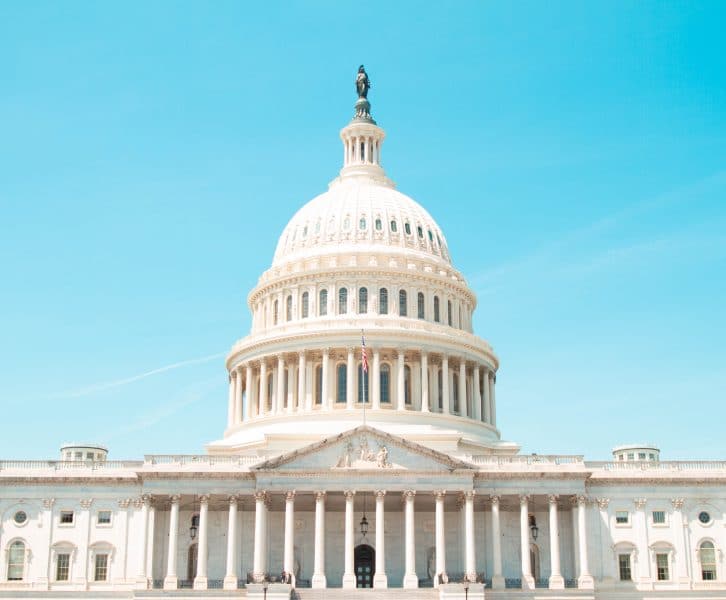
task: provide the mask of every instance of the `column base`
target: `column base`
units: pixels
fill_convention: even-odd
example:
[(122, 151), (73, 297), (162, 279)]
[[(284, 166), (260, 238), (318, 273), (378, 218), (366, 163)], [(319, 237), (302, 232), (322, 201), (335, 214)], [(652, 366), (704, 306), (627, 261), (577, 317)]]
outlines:
[(384, 574), (375, 573), (373, 580), (373, 587), (379, 589), (384, 589), (388, 587), (387, 575), (383, 573)]
[(552, 575), (549, 579), (549, 583), (548, 585), (549, 589), (555, 589), (560, 590), (564, 589), (564, 578), (560, 575)]
[(522, 575), (521, 582), (522, 590), (535, 590), (535, 582), (534, 578), (530, 575)]
[(408, 574), (404, 576), (403, 583), (403, 589), (414, 589), (418, 588), (419, 581), (417, 576), (414, 572), (414, 574)]
[(578, 578), (578, 589), (586, 589), (590, 590), (594, 589), (594, 578), (590, 575), (583, 575)]
[(492, 578), (492, 589), (497, 590), (502, 590), (506, 588), (505, 582), (505, 578), (501, 575), (494, 575)]
[(356, 576), (353, 573), (343, 574), (342, 583), (342, 589), (355, 589), (357, 584)]
[(198, 590), (206, 590), (208, 587), (208, 579), (206, 576), (202, 577), (197, 576), (199, 577), (195, 577), (193, 584), (193, 589)]
[(234, 590), (238, 589), (238, 576), (225, 576), (223, 584), (223, 589), (228, 590)]
[(134, 582), (134, 589), (141, 590), (146, 590), (150, 589), (150, 582), (148, 578), (142, 577), (137, 577)]
[(327, 587), (327, 580), (325, 574), (314, 574), (311, 581), (311, 587), (315, 589), (323, 589)]
[(163, 585), (163, 590), (174, 590), (178, 589), (178, 577), (174, 576), (168, 576), (164, 578)]

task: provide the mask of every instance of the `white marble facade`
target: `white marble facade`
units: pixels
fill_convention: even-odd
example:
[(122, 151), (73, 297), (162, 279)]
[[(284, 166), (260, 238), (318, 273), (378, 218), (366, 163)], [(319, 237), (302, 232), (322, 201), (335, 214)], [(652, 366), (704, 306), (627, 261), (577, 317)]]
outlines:
[[(0, 597), (64, 595), (92, 598), (102, 590), (110, 596), (159, 596), (181, 588), (196, 596), (236, 595), (289, 597), (291, 586), (301, 598), (333, 597), (335, 588), (375, 587), (381, 597), (398, 591), (415, 599), (427, 593), (453, 598), (464, 589), (452, 583), (466, 581), (465, 596), (508, 595), (591, 598), (726, 598), (726, 462), (660, 460), (657, 447), (645, 444), (616, 448), (612, 461), (586, 462), (579, 456), (520, 455), (518, 444), (502, 440), (496, 414), (496, 375), (500, 362), (489, 343), (473, 334), (471, 323), (477, 299), (452, 264), (443, 232), (421, 205), (397, 191), (380, 166), (385, 132), (371, 119), (367, 99), (358, 99), (355, 118), (341, 132), (344, 148), (343, 167), (327, 191), (302, 207), (282, 232), (272, 264), (247, 297), (252, 316), (252, 332), (234, 344), (226, 360), (229, 376), (228, 416), (224, 434), (200, 455), (148, 455), (141, 460), (111, 461), (97, 444), (65, 445), (59, 461), (0, 461)], [(365, 336), (368, 372), (362, 372), (362, 331)], [(273, 584), (283, 571), (290, 574), (290, 586)], [(364, 515), (369, 523), (365, 535), (360, 531)]]

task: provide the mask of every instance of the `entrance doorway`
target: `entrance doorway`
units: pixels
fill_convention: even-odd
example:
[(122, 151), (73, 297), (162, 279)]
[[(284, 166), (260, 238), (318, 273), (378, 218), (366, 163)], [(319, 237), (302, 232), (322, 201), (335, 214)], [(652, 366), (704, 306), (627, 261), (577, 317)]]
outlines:
[(354, 560), (356, 579), (356, 587), (361, 588), (372, 588), (373, 582), (373, 578), (375, 571), (375, 551), (370, 545), (364, 544), (356, 546), (354, 553)]

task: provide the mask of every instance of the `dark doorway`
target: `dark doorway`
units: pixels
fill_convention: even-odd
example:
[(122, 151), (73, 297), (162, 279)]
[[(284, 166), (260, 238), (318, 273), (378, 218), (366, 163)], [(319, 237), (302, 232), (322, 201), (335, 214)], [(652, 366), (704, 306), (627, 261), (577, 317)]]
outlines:
[(373, 584), (373, 578), (375, 571), (375, 551), (370, 545), (362, 544), (356, 547), (354, 553), (356, 584), (357, 588), (372, 588)]

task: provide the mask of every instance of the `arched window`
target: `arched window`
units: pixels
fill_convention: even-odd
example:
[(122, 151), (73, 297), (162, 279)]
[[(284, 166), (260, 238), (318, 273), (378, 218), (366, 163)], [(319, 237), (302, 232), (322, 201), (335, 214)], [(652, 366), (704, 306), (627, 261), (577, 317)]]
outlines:
[(447, 300), (447, 316), (448, 326), (452, 327), (452, 304), (451, 300)]
[(386, 288), (379, 288), (379, 314), (388, 314), (388, 293)]
[(367, 313), (367, 309), (368, 293), (366, 287), (360, 287), (358, 294), (358, 312), (361, 314)]
[(276, 299), (273, 304), (273, 324), (276, 325), (278, 324), (279, 310), (279, 301)]
[(288, 402), (289, 386), (289, 379), (288, 375), (289, 373), (288, 369), (284, 369), (284, 385), (283, 404), (286, 409)]
[(405, 405), (412, 405), (412, 399), (411, 386), (412, 382), (411, 377), (411, 369), (407, 364), (404, 368), (404, 399)]
[(7, 581), (20, 581), (24, 579), (25, 553), (25, 545), (23, 541), (17, 540), (10, 545), (7, 554)]
[(453, 382), (452, 387), (451, 394), (453, 398), (453, 412), (459, 413), (459, 384), (458, 386), (459, 377), (457, 373), (453, 373)]
[(315, 405), (322, 405), (322, 385), (323, 381), (322, 374), (322, 366), (318, 365), (315, 369)]
[(439, 411), (443, 411), (443, 380), (442, 371), (438, 369), (437, 374), (437, 379), (438, 401), (438, 405)]
[(309, 294), (307, 291), (302, 294), (302, 318), (308, 318), (309, 314)]
[(404, 227), (406, 235), (411, 235), (411, 227), (409, 222), (405, 222)]
[(363, 372), (362, 366), (359, 362), (358, 369), (358, 403), (370, 402), (369, 387), (369, 371)]
[(699, 550), (699, 558), (701, 565), (701, 570), (702, 580), (715, 580), (717, 576), (716, 565), (716, 556), (714, 544), (708, 540), (701, 543)]
[(336, 403), (346, 403), (347, 379), (347, 369), (346, 365), (341, 363), (337, 367), (337, 374)]
[(405, 290), (399, 290), (399, 315), (404, 317), (407, 316), (407, 294)]
[(419, 238), (422, 239), (423, 237), (424, 236), (422, 227), (420, 226), (421, 225), (417, 226), (417, 233)]
[(382, 364), (380, 368), (380, 402), (383, 404), (390, 404), (391, 401), (390, 396), (390, 368), (388, 364)]
[(319, 316), (323, 316), (327, 315), (327, 311), (328, 293), (327, 289), (322, 289), (319, 293), (319, 303), (318, 312)]
[(420, 320), (425, 318), (425, 304), (424, 295), (422, 292), (418, 292), (417, 297), (417, 316)]
[(286, 299), (286, 320), (289, 321), (292, 319), (292, 295), (288, 295)]
[(339, 299), (338, 314), (347, 314), (347, 299), (348, 295), (347, 288), (342, 287), (339, 291)]
[(365, 230), (367, 226), (366, 218), (365, 217), (361, 217), (359, 221), (359, 229), (361, 230)]
[(266, 409), (267, 411), (271, 410), (274, 404), (273, 395), (273, 390), (274, 378), (272, 373), (267, 374), (267, 404)]
[(395, 220), (391, 220), (390, 225), (391, 232), (396, 233), (397, 231), (397, 224)]
[(375, 228), (377, 231), (381, 231), (382, 229), (382, 222), (380, 218), (376, 218), (375, 223)]
[(434, 321), (438, 323), (440, 322), (440, 303), (439, 298), (438, 296), (434, 296)]

